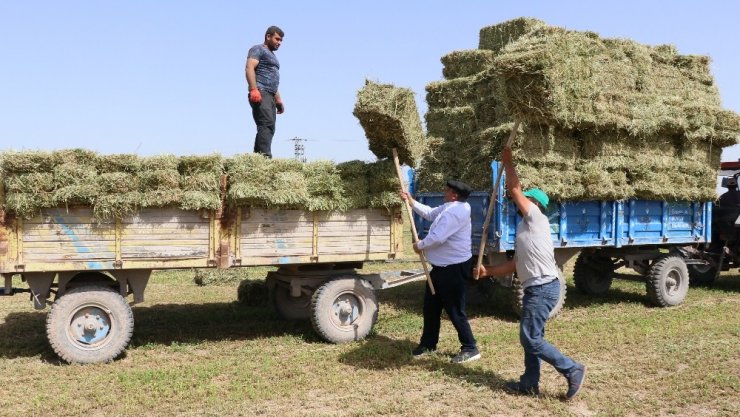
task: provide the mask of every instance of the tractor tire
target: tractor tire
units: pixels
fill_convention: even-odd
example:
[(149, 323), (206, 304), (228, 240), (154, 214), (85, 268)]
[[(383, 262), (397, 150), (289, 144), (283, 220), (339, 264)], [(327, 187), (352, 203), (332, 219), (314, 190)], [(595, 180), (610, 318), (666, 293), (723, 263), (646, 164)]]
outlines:
[(681, 256), (673, 255), (665, 255), (654, 262), (650, 269), (646, 283), (646, 288), (648, 295), (653, 303), (657, 306), (666, 307), (676, 306), (682, 303), (688, 291), (689, 285), (689, 275), (686, 263)]
[(364, 339), (370, 332), (378, 318), (378, 304), (375, 292), (370, 283), (362, 279), (351, 277), (341, 277), (326, 282), (313, 294), (311, 320), (313, 327), (322, 338), (333, 343), (344, 343)]
[(49, 342), (55, 353), (66, 362), (84, 364), (110, 362), (121, 354), (127, 346), (132, 336), (134, 324), (133, 314), (130, 305), (120, 294), (108, 288), (96, 286), (86, 286), (71, 289), (54, 302), (47, 317), (46, 329)]
[[(519, 317), (521, 317), (523, 306), (524, 289), (521, 284), (516, 274), (515, 273), (512, 282), (512, 290), (513, 294), (512, 307), (515, 314)], [(560, 284), (560, 296), (556, 304), (549, 314), (548, 319), (556, 317), (563, 309), (566, 297), (567, 288), (565, 279), (561, 270), (558, 277)]]
[(278, 283), (271, 286), (269, 295), (271, 302), (275, 310), (283, 319), (290, 320), (308, 320), (311, 316), (311, 296), (304, 293), (299, 297), (292, 297), (289, 286)]
[(614, 264), (611, 258), (599, 255), (598, 253), (583, 251), (579, 255), (575, 263), (573, 272), (575, 285), (578, 290), (586, 294), (595, 295), (602, 295), (608, 292), (612, 284), (614, 277)]

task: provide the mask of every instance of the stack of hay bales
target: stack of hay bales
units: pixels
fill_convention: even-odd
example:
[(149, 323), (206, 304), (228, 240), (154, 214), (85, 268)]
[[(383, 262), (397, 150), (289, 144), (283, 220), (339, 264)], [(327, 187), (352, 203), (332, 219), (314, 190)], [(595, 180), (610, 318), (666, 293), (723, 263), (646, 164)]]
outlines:
[(0, 219), (6, 212), (29, 219), (44, 208), (83, 206), (92, 207), (94, 217), (99, 221), (123, 217), (134, 213), (141, 208), (158, 207), (174, 207), (186, 210), (222, 210), (224, 201), (234, 207), (242, 206), (317, 211), (345, 211), (351, 209), (400, 207), (401, 202), (397, 192), (400, 185), (391, 161), (370, 162), (354, 161), (337, 165), (330, 161), (318, 161), (305, 164), (292, 159), (270, 159), (258, 154), (245, 154), (225, 159), (221, 155), (189, 156), (160, 155), (144, 158), (129, 154), (103, 155), (81, 149), (54, 151), (3, 152), (0, 156)]
[(557, 200), (619, 200), (631, 198), (702, 201), (715, 199), (716, 176), (722, 147), (736, 144), (740, 130), (740, 115), (721, 109), (718, 91), (709, 70), (708, 58), (678, 55), (672, 46), (651, 47), (620, 39), (603, 39), (591, 32), (577, 32), (549, 26), (539, 20), (522, 18), (481, 29), (479, 50), (454, 52), (442, 58), (446, 80), (427, 85), (428, 112), (426, 118), (429, 135), (442, 139), (426, 154), (419, 173), (420, 188), (425, 191), (438, 191), (446, 177), (459, 177), (477, 189), (489, 189), (491, 184), (490, 160), (500, 159), (501, 143), (508, 135), (515, 117), (524, 122), (513, 148), (519, 176), (524, 187), (539, 186)]
[(81, 149), (68, 149), (50, 152), (40, 151), (16, 152), (5, 152), (0, 162), (0, 170), (3, 174), (4, 204), (6, 211), (28, 218), (36, 214), (43, 208), (83, 206), (92, 207), (94, 216), (97, 220), (117, 218), (133, 213), (140, 208), (173, 206), (185, 209), (216, 209), (220, 207), (220, 196), (219, 179), (223, 171), (222, 158), (218, 155), (203, 157), (177, 157), (173, 155), (164, 155), (144, 158), (131, 154), (100, 155), (92, 151)]

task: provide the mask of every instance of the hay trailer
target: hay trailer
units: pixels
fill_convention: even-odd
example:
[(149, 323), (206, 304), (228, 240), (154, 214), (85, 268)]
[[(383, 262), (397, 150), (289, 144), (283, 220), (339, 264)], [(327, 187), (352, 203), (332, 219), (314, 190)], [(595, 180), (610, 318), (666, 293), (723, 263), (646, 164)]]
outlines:
[[(561, 270), (561, 299), (550, 316), (556, 315), (564, 304), (566, 286), (562, 271), (566, 262), (578, 253), (573, 272), (576, 289), (587, 294), (600, 295), (609, 291), (617, 268), (626, 267), (638, 272), (645, 280), (647, 293), (653, 304), (663, 307), (679, 305), (685, 298), (689, 285), (689, 272), (687, 266), (704, 262), (687, 254), (687, 247), (698, 247), (711, 240), (712, 202), (672, 202), (632, 199), (624, 201), (576, 201), (552, 202), (548, 214), (556, 260)], [(505, 180), (501, 181), (498, 192), (486, 242), (486, 262), (496, 264), (513, 255), (518, 218), (514, 204), (505, 198)], [(489, 192), (473, 192), (468, 200), (472, 209), (473, 235), (473, 252), (477, 257), (482, 228), (490, 198)], [(515, 311), (520, 312), (523, 293), (516, 276), (496, 279), (500, 285), (512, 287), (515, 291), (514, 304)], [(442, 193), (418, 193), (416, 197), (422, 203), (433, 206), (441, 204)], [(428, 232), (429, 223), (416, 215), (414, 220), (422, 237)], [(491, 163), (494, 179), (502, 166), (497, 160)], [(486, 291), (485, 285), (475, 285), (471, 290)]]
[[(46, 324), (48, 340), (54, 351), (65, 361), (76, 363), (94, 363), (110, 361), (123, 352), (132, 336), (134, 324), (132, 305), (144, 301), (144, 292), (153, 269), (223, 268), (268, 265), (279, 266), (277, 271), (269, 273), (267, 282), (275, 308), (285, 319), (311, 319), (317, 332), (328, 341), (338, 343), (365, 338), (377, 319), (378, 308), (375, 290), (425, 278), (423, 273), (358, 274), (356, 270), (365, 261), (394, 259), (402, 254), (402, 218), (400, 210), (360, 209), (343, 212), (313, 212), (298, 210), (276, 210), (242, 207), (227, 216), (215, 211), (188, 211), (171, 208), (142, 209), (137, 214), (108, 222), (96, 221), (89, 206), (65, 209), (45, 209), (31, 220), (8, 215), (0, 221), (0, 273), (4, 278), (3, 296), (28, 291), (35, 308), (41, 310), (51, 305)], [(13, 288), (13, 276), (18, 276), (29, 288)]]

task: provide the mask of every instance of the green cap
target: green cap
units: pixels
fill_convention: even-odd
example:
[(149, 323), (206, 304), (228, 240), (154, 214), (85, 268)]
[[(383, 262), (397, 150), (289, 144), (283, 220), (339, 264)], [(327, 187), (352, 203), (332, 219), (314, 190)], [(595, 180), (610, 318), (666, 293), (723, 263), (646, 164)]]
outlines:
[(538, 188), (532, 188), (527, 190), (522, 194), (526, 197), (534, 198), (543, 208), (547, 208), (549, 202), (549, 198), (545, 192)]

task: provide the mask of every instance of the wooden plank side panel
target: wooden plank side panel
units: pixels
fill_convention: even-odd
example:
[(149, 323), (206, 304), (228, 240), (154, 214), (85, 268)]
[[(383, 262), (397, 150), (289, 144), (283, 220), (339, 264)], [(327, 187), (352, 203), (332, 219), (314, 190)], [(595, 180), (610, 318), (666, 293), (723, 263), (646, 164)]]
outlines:
[(115, 224), (108, 222), (100, 223), (93, 219), (91, 208), (72, 208), (70, 209), (45, 209), (37, 216), (23, 222), (21, 232), (23, 261), (27, 264), (44, 263), (89, 262), (95, 263), (110, 261), (115, 258)]
[(345, 213), (328, 213), (321, 216), (318, 229), (318, 255), (338, 255), (363, 254), (382, 252), (391, 252), (391, 233), (392, 219), (381, 210), (355, 210)]
[[(303, 262), (312, 255), (313, 227), (313, 215), (309, 212), (298, 210), (275, 210), (251, 208), (242, 213), (240, 231), (240, 251), (243, 258), (256, 259), (268, 258), (277, 261), (276, 263), (299, 263)], [(254, 265), (250, 260), (246, 264), (243, 259), (242, 264)]]
[(134, 215), (122, 221), (121, 258), (124, 262), (133, 260), (150, 259), (168, 260), (175, 259), (193, 259), (208, 258), (209, 254), (210, 224), (210, 219), (202, 217), (199, 212), (181, 210), (173, 208), (162, 208), (160, 209), (145, 209)]

